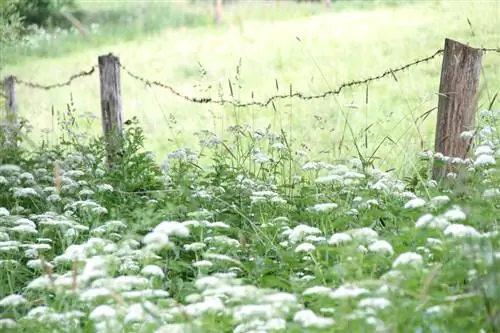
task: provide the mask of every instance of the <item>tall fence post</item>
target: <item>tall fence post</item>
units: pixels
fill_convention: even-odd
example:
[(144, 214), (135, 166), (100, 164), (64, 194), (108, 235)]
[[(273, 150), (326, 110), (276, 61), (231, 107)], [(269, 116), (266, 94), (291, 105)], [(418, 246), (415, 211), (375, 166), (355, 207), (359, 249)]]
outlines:
[[(447, 38), (445, 42), (440, 82), (435, 141), (435, 152), (444, 154), (444, 156), (466, 158), (469, 147), (470, 141), (461, 139), (460, 135), (463, 131), (472, 130), (475, 124), (475, 120), (482, 55), (482, 51)], [(443, 179), (451, 169), (451, 165), (445, 164), (444, 166), (436, 165), (433, 169), (433, 180)]]
[(215, 0), (215, 22), (217, 25), (221, 23), (222, 21), (222, 15), (223, 7), (222, 9), (223, 3), (222, 5), (222, 0)]
[(7, 141), (11, 143), (12, 146), (17, 146), (17, 136), (16, 138), (18, 123), (18, 116), (17, 103), (15, 91), (15, 80), (14, 76), (8, 76), (4, 78), (3, 86), (4, 84), (5, 104), (5, 110), (6, 114), (2, 117), (4, 122), (4, 128)]
[(100, 75), (100, 86), (102, 121), (103, 132), (106, 142), (108, 164), (111, 168), (118, 163), (120, 158), (119, 154), (121, 139), (123, 132), (122, 101), (121, 90), (119, 58), (109, 53), (109, 55), (98, 56), (99, 71)]

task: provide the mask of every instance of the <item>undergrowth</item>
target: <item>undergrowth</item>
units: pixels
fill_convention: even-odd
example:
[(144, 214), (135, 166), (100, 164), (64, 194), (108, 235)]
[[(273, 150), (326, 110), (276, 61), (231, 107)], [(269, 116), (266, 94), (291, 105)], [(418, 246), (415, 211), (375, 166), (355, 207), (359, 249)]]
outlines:
[[(224, 141), (207, 131), (199, 133), (199, 151), (179, 149), (168, 154), (162, 165), (156, 165), (153, 153), (142, 150), (144, 134), (136, 119), (126, 125), (119, 155), (120, 162), (109, 168), (102, 138), (85, 137), (85, 127), (77, 127), (70, 107), (60, 125), (65, 132), (56, 145), (41, 145), (33, 152), (22, 149), (23, 135), (11, 136), (18, 131), (1, 131), (0, 161), (0, 326), (3, 332), (19, 332), (33, 329), (39, 332), (437, 332), (497, 332), (500, 325), (500, 259), (498, 223), (500, 180), (497, 164), (500, 155), (498, 134), (490, 124), (499, 119), (499, 111), (483, 111), (478, 131), (463, 133), (464, 139), (475, 137), (471, 157), (464, 160), (422, 151), (419, 171), (411, 181), (396, 180), (391, 174), (363, 164), (358, 158), (335, 165), (309, 159), (307, 155), (290, 144), (285, 131), (259, 130), (239, 123), (229, 128), (231, 140)], [(456, 170), (438, 183), (430, 178), (430, 169), (437, 163), (452, 164)]]

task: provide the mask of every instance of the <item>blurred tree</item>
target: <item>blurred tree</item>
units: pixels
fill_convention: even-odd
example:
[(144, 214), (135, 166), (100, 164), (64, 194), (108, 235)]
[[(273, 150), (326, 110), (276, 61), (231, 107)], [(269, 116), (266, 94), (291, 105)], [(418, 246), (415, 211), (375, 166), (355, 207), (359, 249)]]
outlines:
[(5, 45), (11, 44), (17, 40), (20, 36), (22, 31), (23, 25), (23, 18), (19, 14), (13, 2), (5, 1), (7, 2), (0, 2), (0, 44)]
[(23, 26), (36, 25), (40, 27), (60, 26), (63, 25), (67, 26), (69, 23), (60, 13), (61, 9), (65, 7), (75, 9), (76, 7), (75, 0), (10, 0), (5, 1), (10, 4), (23, 20)]

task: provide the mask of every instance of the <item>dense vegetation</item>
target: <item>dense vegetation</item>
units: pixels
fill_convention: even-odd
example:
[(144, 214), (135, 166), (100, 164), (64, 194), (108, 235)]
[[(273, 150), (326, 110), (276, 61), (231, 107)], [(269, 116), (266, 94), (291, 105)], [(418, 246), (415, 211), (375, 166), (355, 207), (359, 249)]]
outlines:
[[(439, 184), (422, 174), (411, 186), (380, 170), (364, 167), (358, 159), (335, 165), (309, 159), (305, 153), (288, 144), (287, 134), (251, 128), (243, 124), (231, 126), (232, 141), (223, 141), (208, 132), (201, 133), (199, 151), (175, 150), (161, 166), (154, 163), (151, 154), (140, 149), (145, 135), (135, 121), (128, 125), (124, 138), (121, 165), (108, 170), (102, 139), (86, 137), (84, 129), (75, 130), (71, 111), (66, 116), (65, 134), (57, 147), (39, 147), (34, 153), (12, 148), (13, 139), (3, 136), (0, 166), (0, 326), (10, 331), (133, 332), (325, 332), (370, 331), (376, 332), (479, 331), (493, 332), (499, 324), (500, 235), (497, 229), (500, 198), (500, 178), (496, 164), (500, 155), (498, 134), (489, 126), (499, 119), (499, 111), (483, 111), (471, 160), (450, 159), (428, 152), (421, 154), (423, 166), (435, 163), (453, 163), (460, 171)], [(212, 162), (203, 169), (198, 162), (211, 151)]]

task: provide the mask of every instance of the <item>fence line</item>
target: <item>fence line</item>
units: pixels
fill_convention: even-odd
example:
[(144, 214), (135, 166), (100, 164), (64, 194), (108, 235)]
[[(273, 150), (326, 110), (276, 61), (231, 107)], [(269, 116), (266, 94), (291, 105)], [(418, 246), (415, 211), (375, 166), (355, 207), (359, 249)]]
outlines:
[[(362, 79), (350, 81), (343, 83), (333, 90), (328, 90), (316, 95), (308, 95), (301, 92), (293, 92), (291, 84), (289, 94), (280, 94), (274, 95), (263, 101), (257, 101), (245, 102), (236, 100), (214, 99), (207, 97), (194, 97), (182, 94), (169, 84), (154, 80), (150, 80), (133, 73), (125, 65), (118, 61), (120, 66), (126, 74), (150, 87), (155, 86), (168, 90), (173, 94), (190, 102), (201, 104), (212, 104), (225, 105), (227, 104), (238, 107), (247, 107), (252, 106), (267, 107), (273, 102), (280, 99), (297, 98), (304, 100), (310, 100), (324, 98), (333, 95), (337, 95), (345, 88), (362, 85), (391, 76), (397, 80), (395, 74), (420, 64), (432, 60), (444, 52), (444, 49), (439, 49), (429, 56), (421, 58), (396, 68), (392, 69), (388, 69), (380, 74)], [(80, 72), (72, 75), (64, 82), (46, 85), (27, 81), (18, 78), (14, 76), (15, 83), (23, 85), (31, 88), (47, 90), (71, 85), (74, 80), (92, 75), (97, 67), (97, 65), (93, 65), (89, 70)], [(477, 48), (478, 51), (500, 53), (500, 48)], [(108, 56), (112, 56), (111, 52)]]
[[(332, 95), (338, 95), (343, 89), (367, 84), (391, 76), (397, 81), (397, 73), (431, 60), (443, 53), (438, 110), (438, 121), (436, 127), (436, 135), (435, 150), (442, 153), (446, 156), (454, 156), (465, 152), (469, 144), (460, 141), (460, 133), (465, 130), (469, 130), (474, 123), (477, 100), (479, 76), (481, 65), (482, 54), (489, 52), (500, 53), (500, 48), (473, 48), (467, 45), (446, 38), (444, 48), (436, 51), (431, 55), (408, 63), (399, 67), (387, 70), (375, 76), (343, 83), (336, 88), (316, 95), (308, 95), (301, 92), (293, 92), (291, 83), (289, 93), (274, 95), (263, 101), (248, 101), (217, 99), (184, 95), (168, 84), (148, 79), (135, 74), (122, 64), (117, 56), (111, 54), (99, 56), (98, 65), (94, 65), (88, 70), (71, 75), (66, 81), (47, 85), (26, 81), (11, 75), (4, 80), (4, 86), (7, 112), (15, 112), (16, 108), (14, 96), (14, 85), (19, 84), (35, 89), (49, 90), (71, 85), (74, 80), (92, 75), (99, 67), (101, 94), (101, 104), (103, 123), (103, 131), (108, 143), (108, 160), (112, 160), (118, 148), (114, 140), (108, 140), (112, 128), (117, 129), (121, 133), (122, 119), (120, 69), (124, 71), (127, 75), (143, 83), (148, 87), (155, 86), (163, 88), (175, 95), (193, 103), (204, 104), (217, 104), (222, 105), (229, 104), (236, 107), (247, 107), (251, 106), (266, 107), (273, 105), (276, 100), (295, 98), (306, 100), (325, 98)], [(444, 169), (435, 171), (436, 178), (442, 178), (445, 171), (451, 170), (449, 166)], [(229, 79), (229, 84), (232, 98), (232, 84)]]

